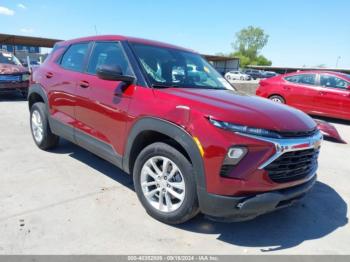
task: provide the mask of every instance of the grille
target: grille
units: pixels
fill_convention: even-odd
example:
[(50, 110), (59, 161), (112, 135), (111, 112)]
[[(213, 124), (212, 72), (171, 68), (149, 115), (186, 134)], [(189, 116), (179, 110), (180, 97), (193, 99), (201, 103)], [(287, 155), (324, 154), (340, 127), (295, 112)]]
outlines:
[(290, 132), (280, 132), (279, 134), (284, 138), (289, 138), (293, 137), (291, 138), (300, 137), (306, 137), (315, 135), (318, 131), (318, 129), (313, 129), (315, 130), (307, 131)]
[(319, 153), (319, 149), (309, 149), (297, 151), (289, 152), (282, 155), (277, 159), (267, 166), (265, 169), (268, 173), (271, 180), (277, 183), (283, 183), (302, 179), (308, 176), (310, 173), (315, 171), (317, 167), (317, 160)]

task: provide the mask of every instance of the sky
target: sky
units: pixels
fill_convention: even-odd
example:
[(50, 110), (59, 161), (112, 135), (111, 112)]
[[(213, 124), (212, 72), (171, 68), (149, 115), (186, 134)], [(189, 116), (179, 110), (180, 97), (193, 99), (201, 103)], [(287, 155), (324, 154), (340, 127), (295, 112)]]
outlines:
[(228, 53), (233, 52), (231, 44), (234, 40), (236, 32), (250, 25), (262, 28), (269, 36), (268, 45), (260, 52), (273, 62), (273, 66), (313, 66), (324, 65), (330, 67), (336, 67), (337, 59), (339, 68), (350, 68), (350, 0), (283, 0), (251, 0), (247, 1), (223, 0), (123, 0), (84, 0), (45, 0), (0, 0), (0, 33), (25, 35), (54, 38), (63, 40), (98, 34), (118, 34), (139, 37), (166, 42), (192, 49), (205, 54)]

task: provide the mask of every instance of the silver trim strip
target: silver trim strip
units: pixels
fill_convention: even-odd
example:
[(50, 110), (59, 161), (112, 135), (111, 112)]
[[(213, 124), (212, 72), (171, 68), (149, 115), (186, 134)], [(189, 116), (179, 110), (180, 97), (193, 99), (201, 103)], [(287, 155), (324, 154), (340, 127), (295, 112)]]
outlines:
[(288, 152), (303, 150), (314, 148), (318, 148), (321, 144), (323, 136), (319, 130), (317, 133), (312, 136), (308, 137), (298, 138), (285, 138), (281, 139), (264, 137), (258, 136), (237, 132), (237, 134), (251, 138), (263, 141), (272, 143), (275, 147), (276, 153), (272, 156), (265, 162), (259, 166), (259, 169), (263, 169), (282, 155)]

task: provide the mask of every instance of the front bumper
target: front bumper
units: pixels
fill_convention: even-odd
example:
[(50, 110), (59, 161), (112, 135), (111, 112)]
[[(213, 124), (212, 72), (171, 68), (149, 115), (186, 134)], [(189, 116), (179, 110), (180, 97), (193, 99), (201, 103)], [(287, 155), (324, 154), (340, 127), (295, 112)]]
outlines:
[(10, 92), (15, 90), (22, 91), (26, 91), (28, 89), (29, 85), (29, 81), (23, 81), (19, 82), (0, 82), (0, 92)]
[(201, 212), (207, 215), (211, 218), (215, 220), (230, 222), (249, 220), (263, 214), (271, 212), (291, 205), (302, 197), (312, 188), (316, 181), (316, 173), (308, 182), (292, 187), (274, 191), (259, 194), (250, 196), (238, 197), (234, 197), (211, 194), (200, 188), (198, 189), (199, 203)]

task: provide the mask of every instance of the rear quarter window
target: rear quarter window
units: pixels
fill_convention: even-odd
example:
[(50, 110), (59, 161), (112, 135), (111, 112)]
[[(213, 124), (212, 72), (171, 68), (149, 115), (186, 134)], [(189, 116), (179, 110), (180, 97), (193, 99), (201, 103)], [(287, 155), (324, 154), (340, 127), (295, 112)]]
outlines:
[(316, 83), (316, 75), (314, 74), (300, 74), (302, 75), (297, 75), (289, 76), (284, 78), (285, 80), (292, 83), (296, 83), (310, 85), (315, 85)]
[(63, 55), (60, 62), (61, 67), (65, 69), (75, 71), (82, 72), (84, 68), (84, 61), (89, 48), (89, 43), (77, 43), (79, 44), (75, 44), (71, 45)]

